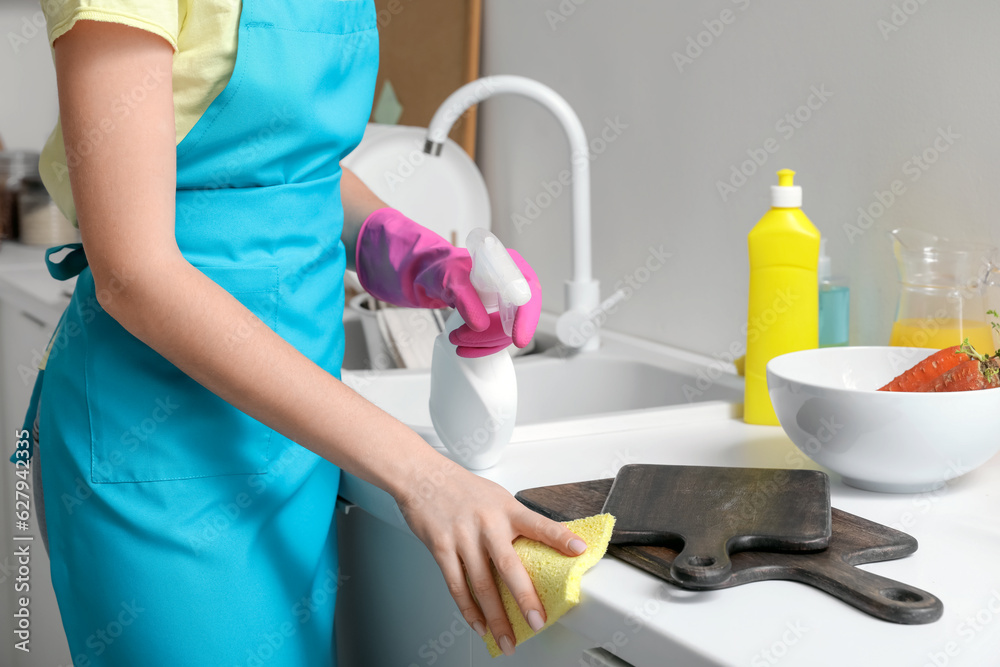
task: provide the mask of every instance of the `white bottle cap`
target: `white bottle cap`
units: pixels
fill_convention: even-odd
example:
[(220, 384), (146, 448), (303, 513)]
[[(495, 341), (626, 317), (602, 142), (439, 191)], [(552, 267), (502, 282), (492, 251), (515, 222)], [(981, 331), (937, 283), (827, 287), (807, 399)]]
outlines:
[(800, 186), (793, 186), (794, 171), (787, 169), (783, 169), (777, 172), (779, 179), (779, 184), (775, 186), (771, 186), (771, 193), (772, 207), (777, 208), (797, 208), (801, 207), (802, 201), (802, 190)]

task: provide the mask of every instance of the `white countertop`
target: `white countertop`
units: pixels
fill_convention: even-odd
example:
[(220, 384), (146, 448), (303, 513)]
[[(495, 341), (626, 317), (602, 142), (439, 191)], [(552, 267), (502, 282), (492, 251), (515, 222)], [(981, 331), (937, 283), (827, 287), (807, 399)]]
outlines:
[[(819, 590), (794, 582), (760, 582), (713, 592), (686, 592), (612, 557), (606, 557), (583, 578), (582, 603), (562, 618), (561, 623), (638, 667), (702, 665), (837, 665), (956, 665), (982, 667), (1000, 664), (1000, 463), (999, 455), (977, 470), (950, 482), (938, 491), (912, 495), (879, 494), (846, 487), (836, 474), (831, 474), (832, 502), (837, 508), (907, 532), (919, 540), (919, 550), (908, 558), (861, 566), (870, 571), (929, 591), (944, 601), (944, 617), (931, 625), (903, 626), (876, 619)], [(728, 417), (721, 403), (716, 411), (700, 409), (699, 420), (622, 433), (575, 437), (565, 440), (511, 443), (500, 464), (482, 474), (514, 492), (527, 488), (610, 477), (625, 463), (645, 463), (817, 469), (777, 427), (752, 426)], [(389, 495), (346, 475), (340, 494), (388, 521), (403, 525)]]

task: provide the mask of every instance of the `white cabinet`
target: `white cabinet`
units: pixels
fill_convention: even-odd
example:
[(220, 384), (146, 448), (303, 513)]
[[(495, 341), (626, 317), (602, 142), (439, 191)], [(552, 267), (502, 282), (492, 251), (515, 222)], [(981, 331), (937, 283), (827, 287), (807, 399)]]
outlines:
[(557, 624), (517, 648), (514, 656), (497, 661), (490, 658), (484, 643), (465, 622), (448, 592), (439, 568), (423, 544), (412, 535), (382, 521), (355, 505), (337, 512), (341, 576), (336, 619), (339, 667), (366, 667), (372, 665), (398, 665), (402, 667), (538, 667), (579, 667), (584, 650), (594, 647), (594, 643)]
[(8, 444), (14, 431), (21, 427), (37, 373), (37, 364), (54, 329), (54, 325), (16, 307), (0, 300), (0, 401), (2, 405), (0, 416), (0, 432)]
[[(14, 466), (7, 461), (15, 446), (14, 435), (23, 423), (40, 358), (56, 325), (58, 316), (66, 300), (63, 285), (47, 277), (41, 264), (42, 249), (31, 249), (5, 244), (0, 255), (0, 481), (0, 540), (4, 545), (0, 555), (0, 613), (5, 620), (0, 626), (5, 636), (0, 649), (0, 664), (12, 667), (52, 667), (72, 664), (51, 582), (49, 563), (38, 528), (38, 510), (32, 499), (30, 531), (14, 530)], [(14, 648), (11, 621), (17, 597), (30, 595), (30, 653)], [(30, 544), (30, 590), (25, 593), (14, 590), (19, 568), (13, 549), (22, 544)], [(34, 537), (30, 542), (16, 542), (11, 538), (15, 535)]]

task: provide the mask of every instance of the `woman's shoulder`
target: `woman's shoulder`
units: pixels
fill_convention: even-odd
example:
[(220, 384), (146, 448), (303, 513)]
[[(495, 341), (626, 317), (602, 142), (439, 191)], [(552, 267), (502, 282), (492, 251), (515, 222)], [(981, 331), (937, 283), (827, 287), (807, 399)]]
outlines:
[[(182, 16), (191, 0), (43, 0), (41, 4), (46, 19), (49, 40), (51, 44), (68, 32), (80, 21), (95, 21), (116, 23), (147, 31), (157, 35), (169, 42), (176, 51), (182, 24)], [(201, 2), (206, 0), (195, 0)]]

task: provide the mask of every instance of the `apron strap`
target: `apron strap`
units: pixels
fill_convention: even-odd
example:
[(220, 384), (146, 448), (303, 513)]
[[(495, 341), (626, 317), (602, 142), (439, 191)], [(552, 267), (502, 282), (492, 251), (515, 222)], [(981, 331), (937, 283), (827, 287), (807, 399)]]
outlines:
[[(46, 249), (45, 261), (50, 275), (57, 280), (64, 281), (79, 275), (88, 265), (88, 261), (81, 243), (72, 243)], [(61, 260), (55, 261), (49, 259), (52, 255), (66, 249), (72, 250)]]

